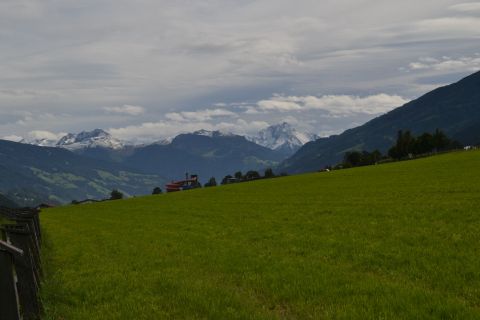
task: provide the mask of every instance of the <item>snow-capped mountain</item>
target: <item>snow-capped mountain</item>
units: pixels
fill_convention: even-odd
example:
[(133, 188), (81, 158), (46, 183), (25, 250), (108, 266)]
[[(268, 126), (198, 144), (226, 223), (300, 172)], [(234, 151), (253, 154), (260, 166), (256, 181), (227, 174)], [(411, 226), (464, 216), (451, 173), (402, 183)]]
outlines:
[[(173, 138), (169, 138), (157, 141), (153, 143), (139, 144), (129, 144), (113, 137), (107, 132), (101, 129), (97, 129), (90, 131), (83, 131), (79, 133), (69, 133), (60, 138), (58, 141), (51, 139), (24, 139), (19, 142), (40, 146), (55, 147), (64, 148), (73, 151), (82, 151), (86, 149), (100, 148), (104, 149), (117, 150), (125, 149), (128, 146), (139, 149), (151, 145), (161, 145), (165, 146), (169, 145), (178, 137), (187, 135), (200, 136), (204, 136), (212, 138), (225, 137), (243, 137), (232, 133), (220, 131), (199, 130), (188, 134), (181, 134)], [(285, 122), (284, 123), (273, 125), (259, 132), (258, 135), (244, 138), (259, 145), (278, 152), (287, 156), (291, 155), (307, 142), (317, 139), (317, 135), (299, 132), (289, 124)]]
[(20, 143), (28, 144), (45, 147), (56, 147), (63, 148), (74, 151), (89, 148), (95, 148), (97, 147), (118, 150), (124, 147), (125, 143), (113, 137), (107, 132), (101, 129), (97, 129), (90, 131), (83, 131), (77, 134), (69, 133), (62, 137), (58, 140), (45, 138), (41, 139), (21, 139)]
[(89, 148), (96, 148), (121, 149), (126, 145), (123, 142), (113, 137), (107, 132), (101, 129), (96, 129), (91, 131), (83, 131), (77, 134), (70, 133), (61, 138), (56, 144), (55, 146), (71, 150), (75, 150)]
[(299, 132), (288, 123), (284, 122), (283, 123), (271, 126), (262, 130), (255, 137), (249, 137), (250, 140), (260, 145), (279, 152), (289, 155), (294, 153), (302, 146), (308, 142), (318, 139), (318, 135)]

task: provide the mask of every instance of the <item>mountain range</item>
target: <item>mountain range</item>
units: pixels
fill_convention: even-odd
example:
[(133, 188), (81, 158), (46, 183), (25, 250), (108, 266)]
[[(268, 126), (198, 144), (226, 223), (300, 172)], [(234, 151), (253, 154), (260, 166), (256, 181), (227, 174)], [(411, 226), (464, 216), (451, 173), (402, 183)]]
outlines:
[(219, 179), (226, 175), (237, 171), (260, 170), (278, 165), (281, 161), (291, 155), (305, 143), (317, 137), (299, 132), (286, 122), (277, 125), (273, 125), (259, 132), (257, 136), (249, 137), (217, 131), (200, 130), (195, 132), (182, 134), (170, 139), (166, 139), (146, 145), (130, 145), (113, 137), (106, 131), (99, 129), (91, 131), (84, 131), (77, 134), (68, 133), (57, 141), (46, 140), (22, 141), (26, 143), (61, 148), (69, 150), (79, 155), (107, 162), (112, 162), (123, 165), (136, 171), (147, 174), (155, 174), (172, 179), (184, 176), (186, 171), (198, 174), (205, 179), (213, 176)]
[(23, 139), (19, 141), (21, 143), (47, 147), (58, 147), (70, 150), (78, 150), (88, 148), (95, 148), (120, 149), (124, 148), (127, 144), (118, 139), (115, 138), (105, 131), (101, 129), (95, 129), (91, 131), (83, 131), (77, 134), (69, 133), (57, 140), (44, 138), (40, 139)]
[[(107, 132), (101, 129), (95, 129), (91, 131), (83, 131), (79, 133), (69, 133), (57, 140), (45, 139), (24, 139), (19, 142), (40, 146), (59, 147), (74, 151), (85, 149), (100, 148), (119, 150), (126, 148), (130, 149), (133, 147), (142, 147), (146, 145), (135, 146), (114, 137)], [(259, 145), (277, 152), (285, 156), (293, 155), (301, 146), (310, 141), (316, 140), (318, 136), (314, 134), (300, 132), (288, 123), (284, 122), (283, 123), (272, 125), (262, 130), (253, 136), (245, 136), (246, 139)], [(196, 135), (201, 135), (213, 138), (220, 136), (228, 136), (233, 137), (238, 135), (217, 131), (199, 130), (191, 134)], [(169, 145), (175, 138), (167, 138), (153, 143), (150, 145)]]
[(347, 151), (359, 150), (372, 151), (377, 149), (385, 153), (393, 144), (399, 130), (409, 130), (414, 134), (420, 134), (426, 132), (433, 132), (438, 128), (445, 132), (448, 136), (466, 145), (480, 144), (480, 72), (477, 72), (455, 83), (432, 91), (417, 99), (372, 120), (361, 126), (347, 130), (342, 134), (319, 139), (306, 144), (291, 157), (280, 164), (278, 169), (293, 173), (298, 173), (318, 170), (327, 165), (333, 165), (340, 162)]

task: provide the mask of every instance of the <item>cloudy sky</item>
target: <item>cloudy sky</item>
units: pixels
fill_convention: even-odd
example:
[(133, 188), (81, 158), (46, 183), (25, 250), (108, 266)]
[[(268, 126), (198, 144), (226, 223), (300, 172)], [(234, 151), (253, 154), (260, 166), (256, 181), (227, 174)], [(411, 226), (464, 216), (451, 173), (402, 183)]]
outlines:
[(323, 135), (328, 135), (362, 123), (434, 88), (457, 80), (480, 69), (480, 2), (445, 0), (284, 0), (136, 0), (1, 0), (0, 8), (0, 137), (54, 137), (60, 133), (103, 128), (122, 139), (148, 141), (202, 128), (251, 134), (268, 125), (286, 120), (301, 129)]

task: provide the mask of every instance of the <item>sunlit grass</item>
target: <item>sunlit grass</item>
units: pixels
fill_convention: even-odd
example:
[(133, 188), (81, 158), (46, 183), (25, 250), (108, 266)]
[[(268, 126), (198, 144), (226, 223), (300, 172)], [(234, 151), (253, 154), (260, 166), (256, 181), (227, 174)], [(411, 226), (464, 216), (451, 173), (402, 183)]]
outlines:
[(480, 152), (461, 152), (418, 160), (347, 170), (289, 177), (179, 193), (88, 205), (50, 209), (43, 212), (45, 281), (42, 294), (48, 319), (385, 319), (480, 319)]

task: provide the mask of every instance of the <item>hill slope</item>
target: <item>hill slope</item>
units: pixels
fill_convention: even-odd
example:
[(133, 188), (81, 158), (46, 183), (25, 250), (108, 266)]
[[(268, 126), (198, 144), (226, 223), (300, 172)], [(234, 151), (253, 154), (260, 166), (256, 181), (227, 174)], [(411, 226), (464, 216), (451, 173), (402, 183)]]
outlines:
[(43, 296), (48, 318), (57, 319), (405, 319), (480, 319), (480, 233), (479, 195), (480, 191), (480, 151), (455, 153), (423, 159), (355, 169), (288, 177), (101, 204), (48, 209), (41, 217), (47, 244), (43, 249), (46, 275)]
[(285, 161), (280, 166), (280, 170), (285, 170), (292, 173), (314, 171), (322, 168), (326, 165), (334, 165), (341, 160), (345, 152), (353, 149), (371, 151), (378, 149), (384, 153), (394, 143), (398, 130), (410, 130), (414, 133), (432, 132), (439, 128), (446, 132), (449, 136), (465, 144), (480, 144), (480, 71), (454, 84), (437, 89), (407, 104), (356, 128), (348, 130), (340, 135), (319, 139), (304, 146), (293, 156)]
[(141, 194), (149, 194), (154, 186), (163, 184), (164, 180), (157, 176), (140, 174), (121, 165), (108, 162), (104, 162), (80, 156), (63, 149), (42, 147), (0, 140), (0, 191), (14, 201), (23, 206), (34, 206), (42, 202), (65, 203), (74, 199), (97, 198), (107, 197), (113, 188), (117, 188), (130, 195)]

